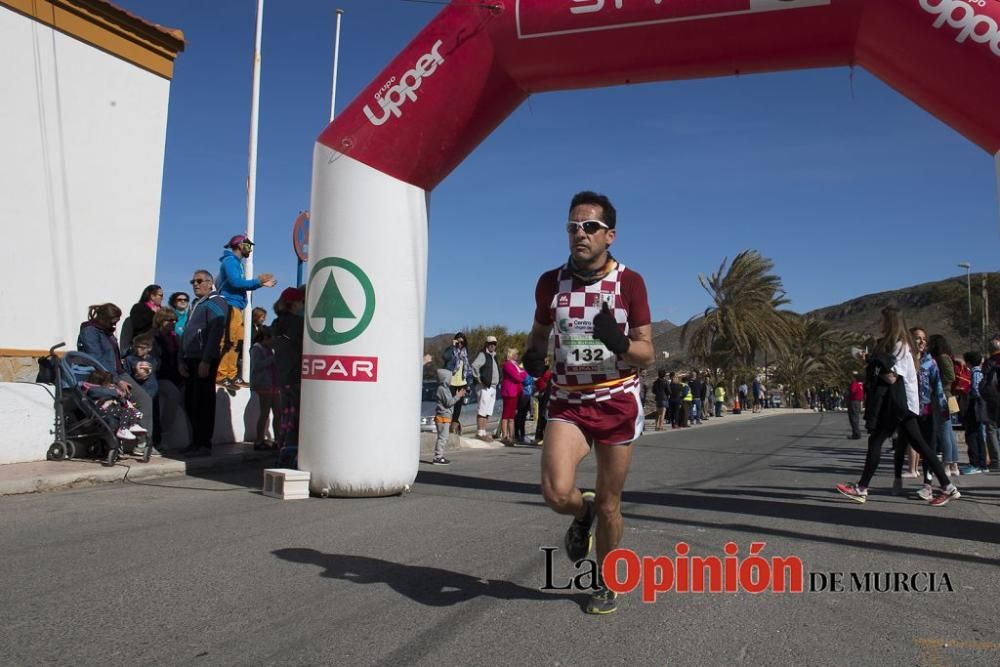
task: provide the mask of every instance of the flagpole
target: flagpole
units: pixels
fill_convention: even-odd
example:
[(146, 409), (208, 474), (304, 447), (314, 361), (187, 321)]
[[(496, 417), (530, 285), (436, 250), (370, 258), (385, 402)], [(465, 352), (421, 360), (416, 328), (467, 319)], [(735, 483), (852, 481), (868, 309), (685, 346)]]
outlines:
[[(257, 0), (255, 44), (253, 66), (250, 137), (247, 188), (247, 210), (246, 235), (253, 240), (255, 232), (255, 203), (256, 179), (258, 123), (262, 28), (264, 0)], [(244, 312), (244, 338), (242, 354), (242, 366), (241, 379), (245, 382), (249, 382), (250, 366), (250, 345), (252, 333), (252, 291), (247, 291), (247, 306)], [(254, 276), (253, 261), (253, 252), (245, 261), (246, 278)]]
[(335, 106), (337, 83), (337, 78), (339, 54), (339, 47), (341, 24), (341, 18), (343, 14), (343, 10), (338, 8), (335, 13), (336, 17), (333, 70), (332, 79), (332, 87), (330, 111), (330, 121), (332, 122), (335, 115)]

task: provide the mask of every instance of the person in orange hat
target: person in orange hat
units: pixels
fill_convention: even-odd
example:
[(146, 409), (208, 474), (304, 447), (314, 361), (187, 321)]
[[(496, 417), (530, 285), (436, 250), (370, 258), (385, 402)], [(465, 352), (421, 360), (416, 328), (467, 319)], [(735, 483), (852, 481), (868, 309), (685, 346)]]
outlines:
[(264, 287), (272, 287), (276, 285), (276, 281), (271, 273), (263, 273), (256, 277), (248, 279), (244, 277), (243, 260), (251, 255), (254, 244), (246, 235), (239, 234), (232, 237), (225, 246), (224, 252), (220, 259), (220, 269), (216, 287), (229, 306), (225, 333), (222, 344), (221, 356), (216, 375), (216, 383), (229, 387), (236, 386), (238, 381), (238, 361), (244, 338), (244, 311), (248, 304), (247, 292)]

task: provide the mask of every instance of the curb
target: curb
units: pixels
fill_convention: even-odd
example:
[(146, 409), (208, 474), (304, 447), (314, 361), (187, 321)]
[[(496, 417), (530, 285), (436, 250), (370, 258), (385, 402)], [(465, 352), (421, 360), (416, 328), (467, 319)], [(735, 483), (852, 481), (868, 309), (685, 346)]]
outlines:
[[(32, 465), (38, 468), (38, 472), (32, 471), (22, 476), (9, 479), (0, 479), (0, 497), (88, 487), (110, 483), (120, 483), (126, 480), (143, 480), (172, 477), (180, 477), (197, 472), (219, 471), (239, 468), (249, 464), (258, 464), (266, 461), (265, 456), (238, 453), (190, 461), (170, 459), (151, 460), (148, 464), (133, 460), (120, 461), (111, 467), (105, 467), (95, 461), (78, 460), (66, 462), (38, 462)], [(75, 469), (56, 472), (52, 472), (55, 466), (72, 465)]]

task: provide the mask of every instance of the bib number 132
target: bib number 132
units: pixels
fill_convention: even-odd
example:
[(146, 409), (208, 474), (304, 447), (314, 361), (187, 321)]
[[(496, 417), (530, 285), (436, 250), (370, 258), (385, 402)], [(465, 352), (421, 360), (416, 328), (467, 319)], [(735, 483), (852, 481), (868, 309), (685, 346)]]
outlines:
[(605, 350), (598, 348), (594, 349), (590, 348), (574, 348), (569, 353), (569, 357), (575, 362), (582, 362), (586, 363), (593, 362), (600, 362), (604, 360), (604, 354)]

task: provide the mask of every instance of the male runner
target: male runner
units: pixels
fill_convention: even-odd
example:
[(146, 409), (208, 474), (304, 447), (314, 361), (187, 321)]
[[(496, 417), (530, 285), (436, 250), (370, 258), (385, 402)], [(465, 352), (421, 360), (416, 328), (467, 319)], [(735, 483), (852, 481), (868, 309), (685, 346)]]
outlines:
[[(654, 363), (650, 313), (643, 277), (617, 262), (608, 251), (616, 236), (616, 211), (607, 197), (586, 190), (572, 197), (567, 228), (571, 255), (565, 265), (542, 274), (536, 286), (536, 309), (528, 346), (522, 360), (526, 370), (536, 377), (542, 375), (550, 331), (555, 323), (554, 364), (542, 458), (542, 490), (546, 503), (556, 512), (575, 516), (564, 540), (568, 557), (575, 562), (588, 556), (592, 546), (592, 525), (597, 518), (597, 561), (599, 568), (607, 554), (618, 546), (622, 535), (621, 496), (632, 455), (630, 444), (641, 434), (644, 422), (638, 369)], [(596, 492), (581, 493), (575, 482), (576, 468), (593, 446), (597, 460)], [(602, 583), (587, 605), (587, 613), (606, 614), (617, 609), (616, 595)]]

